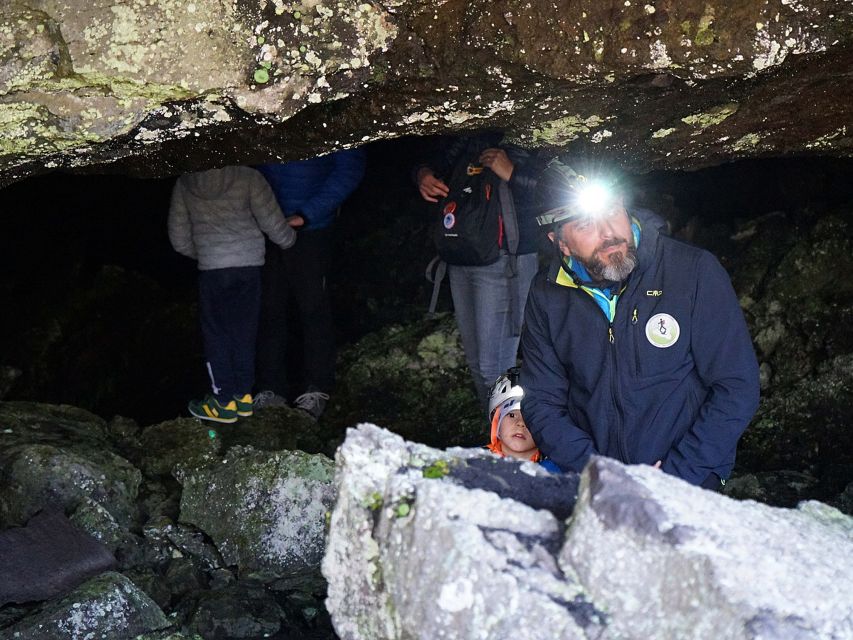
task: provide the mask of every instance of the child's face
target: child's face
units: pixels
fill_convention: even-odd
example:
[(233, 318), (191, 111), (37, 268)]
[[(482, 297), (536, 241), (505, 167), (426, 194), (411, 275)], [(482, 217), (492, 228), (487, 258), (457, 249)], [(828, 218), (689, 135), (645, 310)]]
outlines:
[(536, 446), (519, 410), (508, 412), (502, 420), (499, 426), (499, 436), (505, 454), (513, 457), (526, 458), (530, 456), (536, 448)]

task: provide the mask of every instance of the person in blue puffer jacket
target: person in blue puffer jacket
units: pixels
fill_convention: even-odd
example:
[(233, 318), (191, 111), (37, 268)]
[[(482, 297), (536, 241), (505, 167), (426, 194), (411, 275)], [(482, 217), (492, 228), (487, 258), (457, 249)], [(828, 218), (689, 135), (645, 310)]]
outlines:
[(295, 405), (316, 419), (322, 414), (334, 384), (335, 340), (331, 308), (326, 286), (326, 281), (333, 253), (333, 222), (340, 206), (359, 184), (365, 172), (366, 154), (360, 149), (338, 151), (324, 156), (281, 164), (266, 164), (258, 167), (269, 183), (285, 216), (301, 216), (305, 221), (296, 244), (287, 252), (270, 247), (264, 271), (261, 320), (257, 354), (257, 387), (260, 391), (255, 397), (255, 407), (284, 406), (290, 390), (286, 368), (287, 307), (290, 297), (296, 305), (303, 337), (304, 392), (296, 397)]
[(522, 412), (541, 451), (565, 470), (580, 471), (592, 455), (605, 455), (626, 463), (654, 465), (693, 484), (718, 489), (733, 469), (737, 443), (756, 410), (759, 398), (758, 365), (747, 326), (727, 273), (712, 254), (663, 235), (664, 222), (651, 211), (627, 209), (621, 196), (585, 200), (591, 186), (566, 165), (556, 162), (548, 166), (537, 186), (543, 202), (539, 223), (550, 227), (549, 237), (557, 250), (553, 263), (536, 276), (526, 307), (525, 328), (522, 337)]

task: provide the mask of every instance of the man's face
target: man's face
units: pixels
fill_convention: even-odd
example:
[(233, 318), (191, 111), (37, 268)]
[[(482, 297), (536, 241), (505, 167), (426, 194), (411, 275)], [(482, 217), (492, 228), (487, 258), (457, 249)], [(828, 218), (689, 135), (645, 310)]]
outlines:
[(629, 217), (620, 200), (608, 211), (602, 215), (578, 218), (562, 226), (555, 237), (554, 232), (549, 235), (556, 243), (563, 256), (571, 256), (580, 261), (586, 268), (594, 281), (609, 281), (618, 282), (626, 279), (636, 265), (636, 249)]

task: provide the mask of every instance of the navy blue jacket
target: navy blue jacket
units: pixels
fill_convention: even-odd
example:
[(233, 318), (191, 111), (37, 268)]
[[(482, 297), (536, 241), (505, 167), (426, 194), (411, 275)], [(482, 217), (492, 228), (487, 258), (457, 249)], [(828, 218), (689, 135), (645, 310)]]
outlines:
[(366, 155), (361, 148), (334, 152), (327, 155), (283, 164), (266, 164), (257, 167), (268, 181), (282, 210), (287, 216), (299, 213), (305, 218), (306, 224), (301, 230), (309, 230), (325, 228), (332, 224), (338, 208), (359, 184), (365, 173)]
[[(618, 300), (612, 324), (590, 295), (578, 287), (557, 260), (536, 276), (527, 302), (522, 340), (522, 413), (540, 450), (565, 470), (581, 471), (591, 455), (605, 455), (631, 464), (663, 461), (662, 470), (698, 485), (714, 473), (726, 480), (733, 467), (737, 442), (757, 408), (759, 393), (758, 364), (743, 315), (727, 273), (712, 254), (660, 234), (662, 220), (647, 210), (630, 212), (641, 228), (637, 265)], [(663, 344), (677, 332), (679, 336), (666, 347), (655, 346), (653, 341)]]

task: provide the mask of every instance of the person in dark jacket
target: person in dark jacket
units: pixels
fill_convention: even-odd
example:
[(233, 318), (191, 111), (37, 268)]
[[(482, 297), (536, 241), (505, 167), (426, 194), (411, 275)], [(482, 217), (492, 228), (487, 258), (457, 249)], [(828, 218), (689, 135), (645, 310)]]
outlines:
[(255, 397), (255, 407), (285, 406), (290, 386), (287, 373), (287, 308), (291, 301), (296, 305), (303, 341), (304, 392), (295, 398), (295, 405), (316, 419), (323, 413), (335, 380), (335, 335), (326, 281), (333, 253), (333, 223), (339, 207), (360, 183), (365, 171), (366, 154), (360, 149), (338, 151), (324, 156), (282, 164), (269, 164), (258, 167), (268, 181), (285, 216), (297, 215), (305, 220), (297, 242), (292, 249), (285, 252), (270, 246), (263, 276), (262, 310), (257, 353), (257, 387), (260, 391)]
[(517, 213), (519, 237), (514, 275), (509, 267), (510, 257), (506, 251), (496, 263), (480, 266), (467, 266), (451, 264), (447, 266), (455, 317), (466, 358), (480, 403), (484, 411), (488, 405), (489, 391), (495, 379), (508, 369), (516, 365), (524, 304), (533, 278), (538, 268), (538, 230), (533, 212), (530, 186), (543, 166), (525, 150), (515, 146), (502, 144), (502, 132), (486, 132), (477, 135), (457, 137), (414, 170), (414, 180), (421, 196), (426, 202), (438, 202), (449, 194), (448, 180), (456, 164), (480, 148), (479, 162), (508, 183)]
[(580, 178), (564, 164), (551, 163), (539, 183), (549, 205), (538, 221), (551, 227), (549, 236), (558, 252), (552, 264), (537, 275), (527, 304), (523, 337), (521, 383), (526, 391), (521, 407), (540, 450), (565, 470), (581, 471), (592, 454), (613, 457), (625, 463), (654, 465), (695, 485), (718, 489), (734, 466), (736, 444), (756, 410), (759, 397), (759, 370), (747, 326), (727, 273), (710, 253), (662, 235), (663, 221), (649, 210), (627, 210), (621, 197), (614, 197), (597, 208), (583, 199)]

